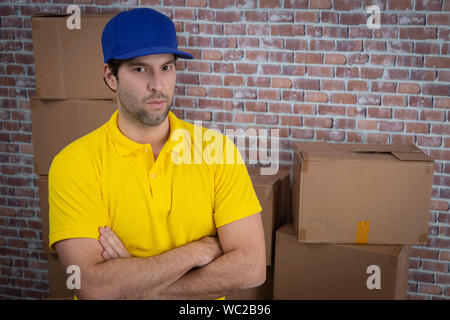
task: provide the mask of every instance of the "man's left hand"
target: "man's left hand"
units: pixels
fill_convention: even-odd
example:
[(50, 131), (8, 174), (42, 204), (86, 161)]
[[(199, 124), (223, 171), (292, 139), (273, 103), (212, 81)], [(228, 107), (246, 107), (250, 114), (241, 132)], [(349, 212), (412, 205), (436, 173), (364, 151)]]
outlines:
[(117, 236), (110, 228), (106, 226), (107, 227), (100, 227), (99, 230), (100, 234), (99, 241), (103, 249), (102, 253), (103, 257), (106, 261), (117, 258), (127, 258), (132, 257), (121, 241)]

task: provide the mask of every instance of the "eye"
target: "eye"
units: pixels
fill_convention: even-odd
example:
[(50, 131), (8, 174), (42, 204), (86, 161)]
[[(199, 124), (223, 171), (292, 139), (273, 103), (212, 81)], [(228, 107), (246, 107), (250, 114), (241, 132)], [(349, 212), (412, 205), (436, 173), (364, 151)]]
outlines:
[(166, 65), (164, 66), (163, 67), (164, 72), (165, 71), (169, 71), (173, 69), (173, 65)]
[[(133, 71), (135, 71), (139, 69), (146, 69), (143, 67), (136, 67), (138, 68), (134, 68)], [(138, 70), (138, 72), (139, 72), (139, 71)]]

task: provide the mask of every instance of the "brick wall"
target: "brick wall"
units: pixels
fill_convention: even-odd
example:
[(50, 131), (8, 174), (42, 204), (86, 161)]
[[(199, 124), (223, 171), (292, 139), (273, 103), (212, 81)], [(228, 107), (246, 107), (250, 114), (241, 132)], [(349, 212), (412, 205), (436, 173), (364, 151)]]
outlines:
[[(29, 99), (35, 95), (34, 63), (31, 36), (31, 15), (38, 12), (64, 12), (69, 4), (78, 4), (83, 13), (111, 13), (139, 6), (150, 6), (171, 16), (179, 33), (179, 45), (194, 54), (196, 60), (180, 62), (175, 107), (177, 114), (189, 120), (203, 120), (205, 124), (221, 128), (278, 128), (280, 133), (280, 160), (285, 167), (292, 163), (289, 141), (304, 140), (358, 143), (414, 143), (436, 160), (428, 245), (412, 248), (410, 266), (408, 298), (413, 299), (449, 299), (450, 223), (449, 203), (450, 195), (450, 127), (447, 121), (450, 115), (450, 0), (160, 0), (133, 0), (123, 1), (101, 0), (23, 0), (10, 4), (0, 3), (0, 157), (1, 161), (0, 196), (0, 299), (46, 297), (48, 289), (47, 261), (43, 252), (37, 176), (34, 172)], [(369, 16), (364, 8), (373, 3), (381, 8), (381, 29), (371, 30), (365, 24)]]

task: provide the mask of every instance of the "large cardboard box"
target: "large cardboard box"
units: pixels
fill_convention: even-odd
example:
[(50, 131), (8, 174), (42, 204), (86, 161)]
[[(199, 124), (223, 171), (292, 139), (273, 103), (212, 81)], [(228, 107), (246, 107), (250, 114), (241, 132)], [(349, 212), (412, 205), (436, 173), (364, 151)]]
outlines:
[(427, 239), (434, 164), (432, 159), (414, 145), (350, 144), (320, 143), (295, 143), (293, 181), (293, 216), (294, 226), (300, 242), (311, 243), (350, 243), (387, 244), (425, 244)]
[(290, 174), (289, 170), (280, 170), (274, 175), (260, 175), (260, 168), (255, 168), (249, 167), (248, 170), (256, 194), (260, 202), (262, 209), (262, 213), (261, 214), (264, 230), (266, 249), (266, 264), (269, 266), (273, 265), (273, 249), (275, 245), (275, 233), (277, 229), (288, 221), (290, 214), (290, 202), (291, 198), (290, 187)]
[(409, 246), (350, 245), (336, 244), (320, 244), (298, 243), (292, 224), (282, 226), (277, 232), (276, 237), (274, 288), (274, 299), (334, 299), (338, 300), (351, 299), (406, 299), (409, 267)]
[(55, 155), (61, 151), (65, 146), (79, 138), (98, 128), (108, 121), (113, 113), (117, 108), (115, 100), (51, 100), (31, 99), (31, 115), (35, 173), (42, 175), (47, 175), (49, 171), (51, 163)]
[(32, 36), (35, 66), (36, 91), (37, 98), (46, 99), (112, 99), (115, 95), (103, 81), (103, 69), (104, 65), (101, 44), (101, 36), (104, 26), (115, 15), (99, 15), (81, 14), (80, 19), (80, 29), (71, 29), (67, 28), (68, 13), (59, 15), (36, 15), (32, 17)]
[(50, 286), (49, 298), (55, 298), (59, 299), (64, 298), (72, 298), (73, 300), (74, 295), (73, 291), (68, 289), (66, 284), (68, 275), (67, 276), (66, 271), (63, 266), (60, 262), (58, 256), (55, 254), (48, 254), (49, 274), (49, 288)]
[(274, 270), (273, 266), (271, 267), (267, 266), (266, 275), (266, 280), (264, 284), (258, 287), (253, 288), (239, 291), (225, 297), (228, 300), (273, 300), (273, 284)]

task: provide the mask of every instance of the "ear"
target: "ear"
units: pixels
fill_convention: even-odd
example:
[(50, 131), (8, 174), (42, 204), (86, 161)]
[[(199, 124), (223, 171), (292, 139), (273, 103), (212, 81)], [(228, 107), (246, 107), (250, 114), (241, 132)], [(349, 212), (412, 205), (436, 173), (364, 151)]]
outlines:
[(111, 70), (107, 64), (105, 62), (104, 67), (104, 79), (107, 84), (111, 89), (111, 90), (116, 91), (117, 89), (117, 80), (115, 76), (113, 74)]

